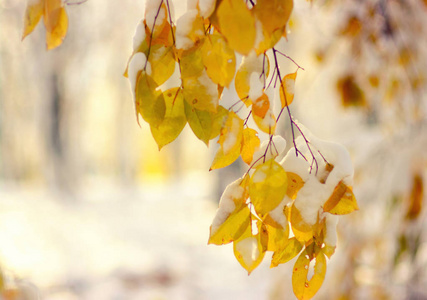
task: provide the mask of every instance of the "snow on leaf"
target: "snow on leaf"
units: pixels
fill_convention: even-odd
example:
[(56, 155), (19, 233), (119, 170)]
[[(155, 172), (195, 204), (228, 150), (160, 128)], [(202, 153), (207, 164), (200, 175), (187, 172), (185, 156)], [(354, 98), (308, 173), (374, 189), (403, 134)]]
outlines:
[(246, 179), (240, 178), (227, 186), (221, 197), (218, 210), (217, 211), (214, 219), (210, 228), (210, 235), (208, 244), (214, 244), (219, 245), (226, 244), (238, 239), (245, 231), (249, 225), (250, 219), (250, 211), (246, 203), (247, 194), (245, 190)]
[(177, 20), (176, 29), (176, 48), (179, 49), (187, 50), (193, 47), (196, 43), (204, 38), (204, 27), (203, 18), (199, 14), (198, 9), (190, 9), (185, 13)]
[(257, 167), (265, 161), (276, 158), (278, 156), (285, 150), (286, 146), (286, 141), (283, 137), (278, 135), (274, 135), (272, 138), (271, 142), (268, 140), (263, 141), (259, 149), (254, 153), (252, 162), (253, 164), (253, 168)]
[(307, 277), (309, 270), (310, 260), (307, 250), (306, 250), (301, 253), (294, 266), (292, 278), (292, 284), (294, 293), (296, 297), (300, 300), (307, 300), (312, 298), (317, 292), (320, 288), (324, 280), (326, 272), (327, 266), (325, 255), (319, 251), (315, 257), (316, 261), (314, 265), (314, 274), (309, 281)]
[(254, 46), (256, 33), (255, 26), (255, 19), (251, 11), (250, 11), (243, 0), (223, 0), (220, 4), (217, 10), (217, 14), (220, 30), (220, 31), (227, 40), (231, 48), (243, 55), (248, 55)]
[(340, 181), (329, 198), (325, 203), (323, 207), (323, 211), (336, 215), (341, 215), (348, 214), (356, 210), (358, 210), (358, 206), (354, 195), (351, 188), (347, 186), (341, 181)]
[(229, 112), (229, 111), (222, 106), (220, 105), (215, 113), (211, 113), (212, 115), (212, 130), (211, 134), (210, 139), (214, 139), (215, 138), (220, 134), (221, 130), (225, 123), (227, 119)]
[(165, 100), (166, 108), (164, 119), (159, 125), (158, 127), (151, 126), (151, 132), (160, 150), (164, 146), (175, 140), (179, 135), (185, 126), (187, 122), (185, 114), (184, 105), (184, 100), (182, 92), (179, 88), (173, 88), (164, 92), (163, 95)]
[(229, 86), (234, 77), (235, 72), (236, 64), (235, 52), (229, 47), (226, 41), (222, 35), (218, 34), (212, 34), (206, 38), (202, 48), (203, 63), (206, 68), (207, 73), (214, 83), (219, 84), (222, 86)]
[(158, 90), (156, 90), (157, 86), (156, 82), (143, 70), (137, 80), (136, 87), (136, 94), (135, 103), (137, 112), (141, 115), (144, 120), (152, 126), (156, 127), (161, 124), (164, 118), (166, 109), (165, 101), (162, 92)]
[(214, 12), (216, 4), (216, 0), (198, 0), (198, 6), (201, 16), (206, 19)]
[(243, 136), (243, 120), (237, 116), (234, 112), (230, 111), (228, 115), (227, 119), (224, 125), (221, 130), (220, 136), (218, 142), (220, 144), (220, 148), (217, 153), (214, 159), (210, 169), (215, 169), (222, 168), (229, 165), (235, 161), (239, 157), (240, 153), (242, 140)]
[(188, 77), (182, 78), (182, 82), (184, 94), (185, 99), (190, 105), (199, 110), (203, 110), (212, 112), (216, 112), (217, 108), (219, 104), (219, 99), (217, 85), (210, 79), (205, 70), (203, 70), (201, 74), (197, 76)]
[(253, 119), (256, 124), (260, 130), (268, 134), (273, 134), (275, 133), (276, 125), (276, 121), (275, 117), (270, 108), (267, 112), (264, 118), (263, 118), (255, 114), (252, 114)]
[(262, 119), (263, 119), (267, 116), (266, 115), (270, 108), (270, 102), (268, 96), (264, 93), (262, 93), (262, 95), (254, 101), (253, 100), (252, 111), (253, 115), (257, 116)]
[(243, 130), (243, 135), (241, 151), (241, 155), (242, 159), (246, 164), (250, 165), (253, 159), (253, 156), (255, 152), (259, 148), (260, 144), (260, 140), (258, 136), (258, 132), (257, 131), (253, 129), (248, 127)]
[[(261, 263), (267, 250), (268, 238), (268, 233), (265, 225), (258, 220), (257, 221), (249, 223), (245, 231), (238, 239), (234, 241), (233, 246), (234, 254), (236, 258), (243, 268), (244, 268), (248, 271), (248, 275)], [(253, 233), (254, 229), (254, 223), (256, 223), (256, 234)], [(252, 216), (253, 221), (256, 217)]]
[(287, 196), (292, 199), (295, 199), (300, 188), (304, 185), (304, 181), (302, 180), (300, 176), (292, 172), (287, 172), (288, 179), (288, 183)]
[(33, 31), (36, 26), (39, 22), (41, 17), (42, 17), (44, 10), (44, 0), (38, 0), (36, 1), (32, 1), (28, 3), (26, 8), (24, 20), (24, 28), (22, 38), (23, 39)]
[(249, 193), (251, 201), (258, 215), (262, 218), (281, 203), (286, 193), (288, 182), (286, 172), (278, 163), (272, 159), (257, 167), (251, 178), (249, 186)]
[(280, 96), (282, 108), (287, 106), (291, 104), (293, 102), (294, 96), (294, 89), (297, 72), (289, 74), (288, 74), (282, 79), (280, 87)]
[(275, 249), (272, 258), (271, 264), (271, 268), (287, 262), (294, 258), (296, 256), (300, 253), (303, 247), (303, 243), (302, 245), (295, 237), (290, 238), (292, 239), (287, 240), (285, 244), (277, 249)]
[[(166, 1), (158, 0), (146, 0), (145, 17), (145, 21), (147, 33), (147, 37), (151, 37), (151, 44), (159, 43), (163, 43), (169, 39), (170, 27), (168, 14), (168, 10), (166, 5)], [(169, 42), (169, 45), (165, 44), (165, 46), (170, 46)]]
[[(239, 67), (235, 76), (235, 88), (238, 95), (241, 100), (248, 106), (252, 103), (248, 98), (251, 87), (250, 84), (250, 79), (253, 72), (258, 79), (263, 71), (263, 66), (265, 62), (263, 64), (263, 56), (258, 56), (252, 51), (249, 55), (244, 57)], [(268, 63), (265, 67), (268, 71)], [(261, 83), (260, 78), (259, 80), (259, 84)]]
[(166, 47), (162, 45), (152, 45), (150, 52), (149, 61), (151, 65), (151, 69), (152, 71), (150, 75), (153, 79), (159, 86), (165, 82), (165, 81), (171, 77), (174, 72), (175, 68), (175, 64), (176, 64), (172, 47)]
[(46, 41), (47, 49), (50, 50), (55, 48), (62, 44), (62, 42), (66, 35), (68, 27), (68, 17), (62, 2), (61, 0), (45, 0), (44, 11), (43, 19), (46, 30)]
[(304, 219), (302, 218), (301, 213), (295, 205), (296, 204), (293, 204), (290, 209), (290, 221), (292, 229), (293, 232), (298, 241), (302, 242), (303, 243), (310, 241), (313, 237), (313, 229), (311, 225), (306, 223)]

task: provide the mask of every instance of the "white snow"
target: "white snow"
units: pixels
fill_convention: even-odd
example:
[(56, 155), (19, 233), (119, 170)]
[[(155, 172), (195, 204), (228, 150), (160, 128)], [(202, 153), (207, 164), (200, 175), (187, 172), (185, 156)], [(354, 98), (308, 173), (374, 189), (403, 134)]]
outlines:
[(128, 74), (128, 78), (130, 82), (131, 86), (132, 92), (135, 93), (136, 82), (138, 73), (144, 68), (146, 61), (146, 57), (144, 53), (138, 52), (133, 55), (133, 56), (130, 62), (129, 61)]
[(255, 49), (258, 49), (259, 45), (263, 42), (264, 38), (263, 28), (262, 23), (258, 20), (256, 20), (255, 25), (256, 33), (254, 45)]
[(266, 173), (259, 170), (257, 171), (253, 174), (253, 175), (251, 179), (253, 183), (256, 183), (264, 181), (266, 179), (267, 175)]
[(207, 18), (212, 14), (215, 8), (216, 2), (216, 0), (200, 0), (198, 1), (198, 5), (200, 12), (201, 16), (206, 19)]
[(218, 88), (216, 84), (211, 80), (207, 73), (205, 69), (204, 68), (201, 74), (198, 78), (199, 83), (206, 88), (206, 92), (211, 98), (212, 104), (214, 104), (214, 106), (217, 106), (218, 102)]
[[(189, 33), (192, 31), (194, 22), (199, 15), (197, 8), (189, 10), (178, 19), (176, 25), (176, 45), (177, 49), (181, 49), (186, 50), (194, 46), (194, 41), (188, 37)], [(202, 36), (203, 32), (202, 33), (200, 29), (196, 34)]]
[(240, 178), (235, 181), (229, 184), (224, 191), (222, 195), (219, 203), (219, 207), (217, 211), (211, 226), (211, 234), (214, 234), (223, 223), (228, 217), (235, 209), (236, 207), (234, 199), (239, 199), (243, 197), (244, 192), (244, 188), (240, 186), (242, 179)]
[(269, 216), (276, 222), (282, 226), (282, 228), (287, 228), (288, 224), (286, 215), (284, 213), (284, 207), (289, 203), (292, 201), (288, 196), (285, 196), (281, 203), (275, 208), (271, 211), (269, 212)]
[(325, 213), (326, 223), (326, 234), (324, 238), (324, 243), (329, 246), (336, 246), (337, 240), (337, 233), (336, 228), (339, 220), (339, 216), (334, 215), (327, 213)]
[(263, 83), (258, 72), (253, 72), (250, 74), (249, 81), (249, 87), (250, 85), (249, 94), (249, 99), (253, 100), (254, 101), (261, 97), (263, 93)]
[(237, 243), (235, 243), (236, 250), (242, 255), (242, 258), (244, 262), (247, 266), (251, 266), (255, 260), (259, 257), (260, 253), (259, 252), (257, 239), (254, 237), (249, 237), (242, 240)]
[(143, 21), (140, 21), (137, 26), (133, 39), (133, 50), (136, 51), (145, 39), (146, 38), (145, 27)]
[(222, 147), (224, 154), (226, 154), (236, 145), (237, 139), (237, 134), (239, 133), (240, 127), (240, 123), (238, 118), (233, 118), (232, 121), (231, 129), (227, 135), (225, 140), (223, 143)]
[(296, 152), (294, 147), (293, 147), (288, 150), (288, 151), (286, 155), (280, 163), (287, 172), (291, 172), (296, 174), (301, 177), (301, 178), (304, 182), (307, 181), (309, 174), (309, 163), (300, 155), (296, 156)]
[(162, 25), (166, 17), (166, 13), (167, 13), (166, 9), (162, 8), (161, 8), (159, 12), (159, 7), (163, 4), (164, 0), (147, 0), (146, 2), (145, 13), (145, 17), (146, 23), (149, 29), (152, 30), (154, 24), (155, 26), (156, 27)]

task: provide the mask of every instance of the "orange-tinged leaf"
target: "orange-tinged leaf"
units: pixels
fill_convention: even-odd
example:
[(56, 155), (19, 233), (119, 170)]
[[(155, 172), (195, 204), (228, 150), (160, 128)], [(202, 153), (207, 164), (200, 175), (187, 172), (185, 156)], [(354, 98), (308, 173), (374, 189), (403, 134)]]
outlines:
[(242, 62), (239, 67), (235, 76), (235, 88), (239, 98), (246, 104), (247, 108), (253, 102), (250, 100), (257, 100), (255, 99), (249, 99), (250, 85), (250, 81), (253, 73), (256, 73), (255, 78), (262, 78), (263, 69), (265, 72), (266, 76), (268, 76), (269, 70), (269, 61), (267, 55), (258, 56), (252, 52), (251, 54), (243, 58)]
[(265, 31), (270, 35), (274, 33), (277, 29), (281, 29), (282, 32), (288, 21), (292, 11), (293, 7), (293, 0), (258, 0), (254, 10), (255, 15), (261, 22)]
[(203, 58), (203, 63), (206, 68), (207, 73), (214, 83), (220, 84), (222, 86), (229, 86), (234, 77), (236, 66), (235, 52), (229, 47), (226, 41), (222, 35), (218, 34), (213, 34), (208, 36), (205, 40), (202, 50)]
[(217, 12), (217, 16), (221, 33), (222, 33), (227, 40), (230, 47), (241, 54), (246, 55), (253, 49), (256, 35), (255, 23), (255, 19), (251, 11), (250, 11), (243, 0), (223, 0), (219, 5)]
[(258, 215), (262, 218), (269, 212), (278, 206), (286, 194), (288, 182), (286, 173), (282, 166), (272, 159), (257, 167), (251, 178), (249, 189), (249, 194), (253, 205)]
[(340, 181), (335, 188), (332, 194), (328, 200), (324, 203), (323, 210), (326, 212), (337, 215), (341, 215), (348, 214), (356, 210), (358, 210), (358, 206), (354, 195), (351, 188), (347, 186), (341, 181)]
[(294, 237), (288, 240), (287, 239), (287, 243), (284, 246), (280, 248), (275, 250), (272, 257), (271, 266), (269, 267), (275, 267), (281, 264), (285, 263), (289, 261), (298, 255), (301, 251), (303, 247), (303, 244), (302, 244)]
[(362, 107), (366, 106), (366, 101), (365, 96), (363, 91), (356, 82), (353, 76), (349, 75), (338, 80), (337, 84), (337, 88), (341, 96), (342, 105), (345, 107), (355, 106), (358, 107)]
[(292, 172), (287, 172), (288, 179), (288, 183), (287, 196), (292, 199), (295, 199), (299, 190), (301, 189), (304, 184), (304, 182), (299, 175), (296, 174)]
[(257, 131), (253, 129), (248, 127), (243, 130), (243, 134), (241, 151), (241, 155), (242, 159), (245, 163), (249, 165), (252, 162), (255, 151), (257, 151), (260, 145), (260, 140), (258, 136), (258, 132)]
[(27, 5), (25, 13), (24, 22), (24, 27), (22, 39), (23, 39), (33, 31), (36, 26), (39, 22), (42, 15), (43, 15), (44, 9), (44, 0), (38, 0), (37, 2), (33, 1)]
[(310, 263), (310, 259), (306, 249), (300, 255), (295, 264), (292, 277), (292, 284), (294, 293), (296, 297), (300, 300), (307, 300), (312, 298), (317, 292), (320, 288), (323, 283), (325, 277), (327, 266), (325, 255), (321, 252), (317, 253), (315, 257), (316, 261), (314, 267), (314, 273), (311, 279), (309, 281), (307, 278)]
[(150, 54), (148, 59), (151, 66), (151, 73), (150, 75), (153, 79), (160, 87), (165, 81), (171, 77), (175, 70), (175, 66), (176, 62), (174, 57), (173, 48), (171, 47), (166, 47), (162, 45), (152, 45), (151, 47)]
[(179, 88), (173, 88), (164, 92), (163, 94), (165, 101), (166, 109), (164, 119), (159, 125), (158, 127), (151, 126), (151, 132), (160, 150), (164, 146), (175, 140), (179, 135), (185, 126), (187, 122), (185, 114), (184, 104), (184, 100), (182, 92)]
[(289, 74), (288, 74), (282, 79), (280, 87), (280, 96), (282, 108), (287, 106), (291, 104), (293, 102), (294, 96), (295, 81), (297, 73), (297, 72)]
[(268, 97), (264, 92), (259, 98), (254, 101), (253, 102), (252, 109), (252, 113), (256, 116), (261, 117), (259, 118), (264, 119), (270, 108), (270, 102)]
[(409, 200), (409, 207), (406, 216), (409, 219), (415, 219), (419, 216), (423, 206), (423, 179), (420, 174), (414, 174), (412, 181), (413, 179), (411, 194)]
[(68, 27), (68, 17), (64, 8), (61, 0), (45, 0), (44, 13), (43, 17), (46, 30), (46, 39), (47, 49), (50, 50), (55, 48), (62, 44), (62, 42), (66, 35)]
[[(162, 43), (167, 47), (172, 45), (168, 43), (163, 43), (163, 42), (169, 39), (170, 27), (169, 21), (168, 10), (166, 5), (166, 1), (162, 1), (161, 5), (158, 9), (154, 10), (150, 9), (145, 11), (145, 18), (146, 30), (148, 39), (152, 37), (151, 44)], [(157, 18), (156, 16), (152, 14), (157, 14)]]
[(250, 209), (245, 205), (237, 208), (233, 213), (230, 214), (215, 232), (212, 232), (212, 225), (210, 231), (210, 235), (209, 239), (208, 244), (213, 244), (220, 245), (229, 243), (238, 239), (247, 229), (249, 225), (250, 221)]
[[(259, 42), (256, 46), (256, 54), (258, 55), (265, 52), (275, 46), (280, 39), (281, 39), (284, 29), (279, 29), (275, 30), (272, 34), (270, 34), (263, 29), (263, 39), (259, 41)], [(258, 25), (261, 26), (263, 25)]]
[[(236, 258), (243, 268), (247, 270), (249, 274), (261, 263), (267, 250), (268, 237), (268, 233), (264, 224), (258, 220), (250, 223), (245, 231), (242, 236), (238, 239), (234, 241), (233, 246), (234, 254)], [(253, 228), (255, 222), (256, 224), (256, 228)], [(254, 215), (252, 219), (255, 219)], [(253, 232), (256, 231), (256, 234)]]
[(210, 138), (212, 136), (213, 128), (213, 115), (211, 112), (199, 110), (197, 108), (193, 107), (185, 101), (184, 102), (185, 108), (185, 112), (187, 119), (189, 125), (196, 137), (201, 140), (208, 146)]
[(154, 81), (151, 77), (147, 75), (145, 71), (142, 71), (138, 77), (136, 85), (135, 102), (137, 112), (142, 116), (142, 118), (152, 126), (156, 127), (160, 125), (164, 119), (166, 108), (165, 101), (162, 92), (156, 89), (158, 85)]

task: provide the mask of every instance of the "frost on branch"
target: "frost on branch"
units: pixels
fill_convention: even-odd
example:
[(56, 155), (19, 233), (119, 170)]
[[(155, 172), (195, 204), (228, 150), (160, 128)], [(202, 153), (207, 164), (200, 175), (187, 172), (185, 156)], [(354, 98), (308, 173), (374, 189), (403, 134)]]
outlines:
[[(292, 102), (297, 101), (296, 88), (297, 71), (304, 69), (276, 47), (277, 42), (286, 36), (286, 27), (293, 8), (293, 0), (261, 0), (255, 1), (233, 0), (193, 0), (188, 2), (188, 10), (175, 22), (170, 0), (148, 0), (144, 19), (138, 24), (133, 42), (133, 50), (126, 74), (129, 78), (134, 96), (137, 117), (141, 117), (149, 125), (154, 138), (160, 149), (177, 138), (187, 123), (196, 137), (208, 145), (212, 139), (217, 139), (217, 150), (209, 170), (224, 168), (240, 158), (249, 166), (241, 178), (228, 185), (221, 198), (217, 212), (210, 228), (209, 244), (221, 245), (231, 243), (237, 261), (250, 273), (261, 263), (267, 251), (272, 251), (271, 267), (276, 267), (299, 255), (294, 270), (292, 283), (294, 292), (299, 299), (310, 299), (321, 286), (326, 273), (326, 257), (331, 258), (336, 246), (336, 228), (338, 216), (358, 209), (351, 185), (353, 169), (348, 152), (342, 146), (318, 139), (294, 119), (291, 112)], [(279, 118), (289, 118), (292, 140), (287, 142), (276, 133)], [(230, 106), (224, 104), (223, 91), (229, 88), (233, 81), (236, 92)], [(289, 59), (298, 68), (286, 73), (280, 68), (278, 57)], [(308, 279), (310, 261), (314, 261), (314, 276)], [(243, 56), (240, 65), (236, 67), (236, 55)], [(287, 145), (291, 147), (281, 162)]]

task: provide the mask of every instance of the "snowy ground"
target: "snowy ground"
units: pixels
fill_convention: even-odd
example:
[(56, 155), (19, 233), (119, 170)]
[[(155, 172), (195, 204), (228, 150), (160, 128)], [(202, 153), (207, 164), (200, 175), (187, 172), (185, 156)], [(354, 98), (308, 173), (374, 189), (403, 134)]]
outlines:
[[(76, 199), (68, 199), (50, 192), (26, 188), (24, 193), (20, 188), (4, 185), (0, 190), (0, 228), (2, 235), (0, 242), (0, 260), (6, 269), (23, 279), (26, 285), (29, 281), (38, 287), (42, 299), (215, 299), (269, 299), (274, 290), (272, 277), (284, 272), (280, 268), (270, 271), (267, 260), (250, 277), (235, 259), (230, 246), (219, 247), (207, 244), (209, 226), (216, 209), (216, 202), (209, 198), (208, 187), (198, 175), (176, 183), (141, 186), (137, 189), (125, 189), (112, 187), (107, 184), (91, 189)], [(290, 278), (282, 277), (280, 281), (290, 284)]]

